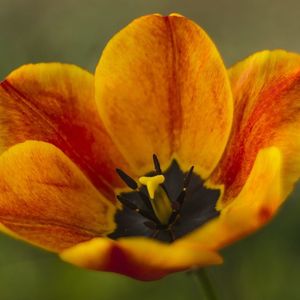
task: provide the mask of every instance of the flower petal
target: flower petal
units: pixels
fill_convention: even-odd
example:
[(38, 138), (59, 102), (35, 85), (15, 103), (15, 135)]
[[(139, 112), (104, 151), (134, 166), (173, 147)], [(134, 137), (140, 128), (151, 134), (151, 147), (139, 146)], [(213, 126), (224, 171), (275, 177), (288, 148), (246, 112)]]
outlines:
[(113, 38), (108, 44), (103, 53), (96, 71), (96, 98), (100, 114), (106, 127), (117, 145), (134, 169), (141, 173), (152, 169), (150, 157), (153, 153), (157, 154), (164, 168), (171, 162), (170, 158), (174, 153), (184, 169), (188, 169), (191, 165), (195, 165), (197, 170), (203, 177), (207, 177), (216, 165), (221, 156), (228, 138), (232, 120), (232, 103), (230, 86), (223, 63), (214, 45), (204, 31), (193, 22), (176, 14), (165, 18), (158, 15), (150, 15), (135, 20)]
[(141, 280), (153, 280), (158, 279), (172, 272), (181, 271), (193, 267), (200, 267), (213, 264), (219, 264), (223, 261), (216, 252), (208, 251), (194, 245), (177, 246), (174, 244), (170, 245), (161, 243), (152, 239), (140, 238), (125, 238), (118, 241), (102, 238), (97, 238), (90, 241), (79, 244), (61, 253), (61, 258), (66, 261), (81, 267), (97, 270), (120, 273)]
[(229, 70), (234, 98), (235, 106), (233, 129), (225, 154), (212, 179), (214, 183), (224, 184), (225, 190), (223, 204), (227, 203), (239, 193), (247, 179), (259, 150), (266, 147), (275, 146), (281, 150), (283, 157), (283, 188), (287, 193), (291, 191), (293, 185), (300, 175), (300, 59), (299, 55), (279, 50), (275, 51), (265, 51), (252, 55)]
[(115, 208), (113, 204), (104, 198), (72, 161), (57, 148), (49, 143), (29, 141), (11, 147), (0, 156), (0, 226), (0, 230), (52, 251), (59, 251), (83, 241), (112, 232), (115, 227), (113, 219)]
[(258, 154), (252, 170), (243, 188), (237, 197), (228, 205), (222, 210), (219, 217), (211, 221), (201, 228), (192, 233), (184, 239), (184, 242), (193, 241), (205, 245), (210, 249), (218, 249), (227, 245), (256, 230), (267, 222), (275, 214), (279, 207), (286, 197), (286, 195), (282, 189), (282, 156), (280, 150), (275, 147), (272, 147), (261, 150)]
[(40, 140), (54, 144), (70, 157), (103, 193), (114, 201), (112, 187), (120, 185), (120, 181), (115, 172), (115, 166), (124, 167), (125, 163), (106, 132), (101, 122), (94, 98), (94, 79), (92, 75), (76, 66), (56, 63), (25, 65), (10, 74), (0, 85), (0, 124), (1, 128), (0, 133), (1, 148), (4, 150), (13, 145), (28, 140)]

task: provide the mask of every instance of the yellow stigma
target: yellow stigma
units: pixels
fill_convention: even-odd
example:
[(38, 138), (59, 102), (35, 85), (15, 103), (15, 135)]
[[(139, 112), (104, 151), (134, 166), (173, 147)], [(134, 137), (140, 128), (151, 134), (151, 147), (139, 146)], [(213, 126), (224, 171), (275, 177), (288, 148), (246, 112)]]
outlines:
[(157, 217), (161, 223), (165, 225), (168, 224), (170, 216), (171, 216), (172, 212), (172, 208), (171, 203), (167, 195), (164, 190), (160, 185), (161, 184), (165, 181), (165, 177), (162, 175), (155, 175), (157, 176), (147, 177), (143, 177), (139, 178), (139, 182), (147, 187), (148, 192), (154, 212)]
[(151, 199), (154, 199), (155, 192), (159, 186), (161, 184), (165, 181), (165, 177), (162, 175), (155, 175), (157, 176), (149, 177), (145, 177), (147, 176), (141, 177), (139, 178), (139, 182), (147, 187), (148, 192)]

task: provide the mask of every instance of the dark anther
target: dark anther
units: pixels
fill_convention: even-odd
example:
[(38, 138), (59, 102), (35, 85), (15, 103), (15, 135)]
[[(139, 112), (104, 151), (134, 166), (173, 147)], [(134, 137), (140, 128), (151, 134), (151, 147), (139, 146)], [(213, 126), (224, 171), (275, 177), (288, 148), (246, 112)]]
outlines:
[(184, 190), (182, 190), (176, 200), (177, 203), (179, 203), (180, 207), (184, 201), (186, 195), (186, 191)]
[(180, 205), (178, 201), (179, 200), (172, 202), (172, 208), (174, 211), (178, 211), (180, 209)]
[(177, 221), (179, 217), (178, 211), (173, 211), (171, 215), (169, 220), (169, 224), (171, 224), (171, 225)]
[(155, 223), (150, 221), (146, 221), (145, 223), (144, 221), (144, 225), (150, 229), (155, 230), (157, 230), (157, 224)]
[(152, 209), (152, 206), (150, 201), (147, 195), (142, 191), (138, 191), (138, 193), (140, 197), (149, 209)]
[(155, 223), (159, 223), (159, 220), (157, 218), (147, 211), (140, 209), (139, 209), (135, 211), (137, 211), (137, 212), (146, 218), (154, 222)]
[(159, 230), (155, 230), (151, 236), (152, 238), (156, 238), (158, 235), (160, 231)]
[(138, 210), (138, 207), (127, 199), (121, 196), (122, 195), (117, 195), (117, 199), (125, 206), (133, 210)]
[(131, 209), (148, 219), (154, 222), (155, 223), (159, 222), (155, 216), (154, 216), (149, 212), (142, 209), (141, 209), (127, 199), (120, 195), (118, 195), (117, 198), (123, 205)]
[(192, 166), (189, 171), (187, 175), (185, 176), (183, 185), (183, 189), (178, 196), (175, 203), (178, 203), (179, 207), (177, 210), (178, 211), (179, 211), (185, 199), (186, 195), (186, 191), (189, 185), (191, 178), (191, 177), (193, 173), (194, 166)]
[[(159, 175), (163, 174), (162, 172), (158, 158), (155, 153), (154, 155), (153, 153), (153, 161), (156, 173)], [(162, 182), (161, 186), (164, 190), (168, 197), (169, 197), (168, 190), (166, 188), (165, 184), (163, 183)]]
[(153, 161), (156, 173), (160, 175), (161, 173), (162, 175), (162, 172), (159, 161), (156, 155), (154, 153), (153, 155)]
[(193, 172), (194, 166), (192, 166), (189, 171), (184, 180), (183, 188), (186, 189), (187, 189), (188, 186), (190, 182)]
[(123, 171), (122, 170), (117, 168), (116, 171), (120, 177), (127, 185), (129, 187), (134, 190), (136, 190), (138, 186), (134, 179), (133, 179)]
[(175, 241), (176, 238), (174, 233), (173, 230), (170, 230), (168, 231), (171, 239), (171, 242)]

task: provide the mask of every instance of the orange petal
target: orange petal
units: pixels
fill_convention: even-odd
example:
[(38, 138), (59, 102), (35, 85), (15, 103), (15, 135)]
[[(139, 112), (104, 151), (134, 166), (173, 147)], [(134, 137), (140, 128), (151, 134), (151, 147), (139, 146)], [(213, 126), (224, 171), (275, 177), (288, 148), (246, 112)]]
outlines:
[(112, 187), (120, 185), (120, 181), (115, 172), (115, 166), (124, 167), (125, 163), (106, 132), (101, 122), (94, 99), (94, 79), (92, 75), (76, 66), (54, 63), (23, 66), (10, 74), (0, 85), (0, 112), (1, 116), (0, 123), (1, 128), (0, 139), (4, 150), (13, 145), (28, 140), (37, 140), (44, 141), (54, 144), (76, 163), (102, 193), (113, 200)]
[(52, 251), (59, 251), (83, 241), (112, 232), (115, 228), (113, 217), (116, 208), (101, 195), (74, 163), (56, 147), (48, 143), (32, 141), (28, 141), (10, 148), (0, 156), (0, 230), (39, 246)]
[(225, 194), (223, 200), (223, 204), (228, 202), (238, 194), (246, 181), (259, 150), (266, 147), (275, 146), (281, 150), (283, 157), (283, 188), (288, 194), (300, 174), (300, 67), (300, 55), (278, 50), (276, 51), (265, 51), (252, 55), (229, 70), (234, 98), (235, 108), (233, 129), (229, 143), (223, 158), (211, 181), (225, 185)]
[(285, 198), (286, 194), (282, 189), (282, 154), (278, 148), (273, 147), (260, 150), (252, 170), (243, 188), (237, 197), (228, 205), (222, 210), (219, 217), (211, 221), (204, 226), (192, 233), (183, 240), (185, 242), (197, 242), (204, 245), (210, 249), (216, 250), (229, 244), (256, 230), (265, 224), (274, 215)]
[(99, 111), (104, 123), (115, 142), (134, 169), (139, 170), (140, 174), (152, 168), (150, 158), (153, 153), (157, 154), (164, 168), (170, 163), (170, 157), (174, 154), (180, 160), (182, 168), (186, 169), (193, 165), (197, 165), (197, 170), (203, 177), (207, 177), (216, 165), (224, 149), (231, 126), (232, 116), (232, 103), (230, 87), (225, 68), (216, 48), (204, 31), (194, 23), (186, 18), (175, 15), (164, 17), (157, 15), (149, 15), (135, 20), (113, 38), (108, 44), (103, 53), (96, 71), (96, 95)]
[(97, 270), (120, 273), (140, 280), (153, 280), (158, 279), (172, 272), (181, 271), (193, 267), (200, 267), (214, 264), (218, 264), (222, 262), (221, 257), (215, 252), (205, 250), (192, 244), (177, 246), (175, 244), (167, 245), (151, 239), (141, 238), (125, 238), (118, 241), (102, 238), (97, 238), (90, 241), (79, 244), (61, 253), (61, 258), (66, 261), (81, 267)]

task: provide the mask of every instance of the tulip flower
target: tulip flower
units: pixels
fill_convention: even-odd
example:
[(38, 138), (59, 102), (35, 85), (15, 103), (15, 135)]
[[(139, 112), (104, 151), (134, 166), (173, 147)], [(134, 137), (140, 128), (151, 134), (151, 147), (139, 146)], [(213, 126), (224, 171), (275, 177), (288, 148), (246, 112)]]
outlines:
[(222, 263), (221, 249), (259, 229), (274, 216), (291, 191), (300, 174), (300, 56), (280, 50), (258, 52), (227, 70), (215, 46), (203, 29), (188, 19), (176, 14), (168, 16), (150, 15), (138, 18), (114, 36), (104, 50), (94, 75), (76, 66), (58, 63), (45, 63), (25, 65), (10, 73), (0, 86), (0, 231), (58, 254), (63, 260), (84, 268), (119, 273), (142, 280), (154, 280), (173, 272)]

